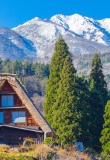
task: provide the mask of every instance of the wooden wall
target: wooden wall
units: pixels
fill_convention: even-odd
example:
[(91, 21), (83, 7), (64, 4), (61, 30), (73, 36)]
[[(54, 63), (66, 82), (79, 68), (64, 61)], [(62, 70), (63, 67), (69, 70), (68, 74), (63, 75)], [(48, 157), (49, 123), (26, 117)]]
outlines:
[[(26, 123), (16, 123), (17, 126), (38, 126), (38, 125), (34, 120), (28, 110), (27, 110), (17, 94), (16, 93), (8, 82), (7, 80), (3, 85), (1, 89), (0, 90), (0, 112), (4, 112), (4, 122), (5, 124), (9, 124), (12, 123), (12, 112), (15, 111), (25, 111), (26, 115)], [(2, 102), (1, 104), (2, 99), (2, 95), (13, 95), (14, 97), (14, 105), (13, 107), (15, 108), (8, 107), (7, 109), (6, 107), (2, 108)], [(16, 108), (19, 107), (21, 108)]]
[(11, 124), (12, 122), (12, 112), (15, 111), (25, 111), (26, 115), (26, 123), (15, 123), (15, 125), (20, 126), (38, 126), (38, 125), (34, 120), (27, 109), (25, 108), (13, 108), (12, 110), (10, 106), (10, 109), (0, 109), (0, 112), (4, 112), (4, 123), (7, 124)]
[(22, 143), (24, 143), (22, 142), (26, 139), (25, 138), (29, 137), (27, 138), (32, 138), (35, 142), (39, 141), (37, 142), (42, 142), (44, 138), (44, 133), (42, 132), (43, 133), (38, 133), (31, 131), (19, 129), (14, 128), (14, 127), (12, 128), (3, 126), (1, 127), (0, 128), (0, 142), (11, 145), (18, 145)]
[(0, 91), (1, 92), (2, 91), (11, 93), (15, 93), (15, 92), (11, 86), (8, 82), (7, 80), (3, 85)]
[(10, 84), (6, 81), (2, 87), (0, 91), (0, 107), (2, 105), (1, 101), (2, 99), (2, 95), (9, 95), (7, 94), (11, 95), (11, 93), (14, 97), (14, 106), (23, 106), (23, 104), (19, 97), (13, 89)]

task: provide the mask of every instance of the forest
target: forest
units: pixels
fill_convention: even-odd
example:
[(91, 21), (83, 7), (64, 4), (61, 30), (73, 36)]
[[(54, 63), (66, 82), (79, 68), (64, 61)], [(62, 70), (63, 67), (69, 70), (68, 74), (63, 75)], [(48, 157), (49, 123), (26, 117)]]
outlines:
[(67, 45), (61, 35), (58, 40), (55, 44), (54, 53), (51, 59), (50, 66), (50, 74), (46, 85), (46, 89), (44, 107), (44, 114), (47, 120), (54, 130), (57, 136), (56, 143), (64, 147), (68, 145), (72, 145), (76, 142), (83, 142), (85, 146), (91, 148), (100, 153), (101, 153), (102, 157), (106, 158), (106, 159), (110, 158), (110, 103), (108, 91), (102, 68), (102, 63), (99, 54), (94, 54), (92, 60), (91, 64), (90, 73), (87, 80), (83, 75), (79, 76), (75, 67), (74, 66), (71, 53), (70, 53)]
[[(20, 61), (18, 60), (12, 61), (9, 59), (4, 60), (0, 59), (0, 72), (17, 74), (16, 75), (24, 85), (27, 91), (27, 92), (41, 112), (43, 113), (49, 123), (55, 131), (57, 137), (56, 144), (60, 145), (63, 147), (70, 145), (78, 141), (83, 142), (85, 146), (93, 149), (99, 153), (105, 158), (110, 158), (110, 103), (109, 88), (106, 83), (105, 78), (109, 83), (109, 68), (106, 68), (106, 64), (104, 67), (105, 71), (103, 68), (102, 63), (110, 61), (109, 54), (95, 54), (90, 56), (88, 55), (84, 56), (80, 55), (74, 55), (72, 56), (64, 39), (60, 36), (58, 40), (55, 44), (54, 52), (52, 58), (50, 64), (46, 64), (37, 62), (31, 62), (28, 60)], [(37, 96), (37, 102), (35, 101)]]

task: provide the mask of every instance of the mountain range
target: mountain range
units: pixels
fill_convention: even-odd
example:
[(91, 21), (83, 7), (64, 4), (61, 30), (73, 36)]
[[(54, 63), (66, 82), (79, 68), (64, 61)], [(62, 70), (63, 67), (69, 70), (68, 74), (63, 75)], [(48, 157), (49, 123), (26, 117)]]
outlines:
[(95, 20), (92, 18), (85, 17), (78, 14), (74, 14), (70, 16), (62, 15), (63, 14), (58, 14), (48, 19), (41, 19), (37, 17), (36, 17), (29, 21), (25, 23), (14, 28), (10, 29), (3, 27), (0, 28), (0, 57), (3, 59), (8, 58), (12, 59), (33, 58), (47, 58), (47, 59), (51, 57), (53, 52), (54, 52), (54, 45), (58, 38), (60, 34), (61, 34), (67, 43), (69, 47), (70, 52), (73, 54), (84, 54), (105, 53), (110, 53), (110, 18), (108, 18), (100, 20)]

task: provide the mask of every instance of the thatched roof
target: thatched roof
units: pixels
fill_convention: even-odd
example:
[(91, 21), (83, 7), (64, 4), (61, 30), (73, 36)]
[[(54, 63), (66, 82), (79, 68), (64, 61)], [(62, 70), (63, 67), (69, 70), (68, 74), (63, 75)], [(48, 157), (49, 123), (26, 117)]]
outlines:
[(54, 132), (50, 126), (41, 113), (40, 113), (31, 100), (27, 95), (25, 90), (20, 81), (17, 79), (15, 74), (11, 74), (5, 73), (7, 74), (3, 73), (5, 74), (0, 74), (0, 88), (2, 87), (5, 82), (5, 81), (9, 81), (8, 82), (12, 87), (21, 100), (32, 116), (36, 123), (38, 123), (38, 124), (45, 133), (47, 132), (48, 134), (48, 132), (51, 133), (52, 131), (54, 137)]

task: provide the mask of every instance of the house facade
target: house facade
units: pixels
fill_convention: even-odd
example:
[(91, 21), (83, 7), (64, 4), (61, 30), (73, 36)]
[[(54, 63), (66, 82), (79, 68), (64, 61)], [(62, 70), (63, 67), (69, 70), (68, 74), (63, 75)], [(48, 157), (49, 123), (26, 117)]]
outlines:
[(52, 129), (43, 116), (34, 105), (30, 99), (27, 95), (25, 89), (16, 77), (15, 75), (9, 74), (0, 74), (0, 143), (3, 143), (11, 145), (18, 145), (18, 144), (23, 142), (26, 137), (34, 138), (38, 143), (42, 142), (47, 136), (55, 137), (54, 131)]

